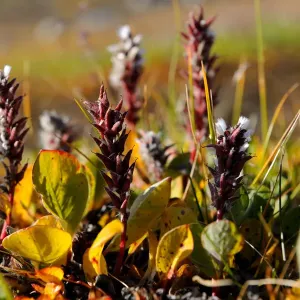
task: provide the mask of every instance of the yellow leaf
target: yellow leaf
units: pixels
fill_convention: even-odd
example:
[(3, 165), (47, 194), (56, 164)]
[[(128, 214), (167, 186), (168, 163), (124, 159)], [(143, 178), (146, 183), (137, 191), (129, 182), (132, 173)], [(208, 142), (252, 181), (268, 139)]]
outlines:
[(50, 282), (58, 284), (61, 284), (64, 274), (64, 272), (61, 268), (57, 267), (48, 267), (36, 271), (36, 277), (47, 283)]
[(10, 203), (6, 194), (0, 194), (0, 211), (2, 211), (5, 215), (9, 215), (11, 207)]
[(145, 233), (142, 237), (135, 242), (131, 244), (128, 250), (128, 256), (134, 253), (141, 244), (145, 239), (147, 237), (148, 233)]
[(137, 134), (135, 130), (131, 130), (129, 134), (125, 144), (125, 148), (124, 152), (126, 152), (132, 149), (133, 150), (130, 163), (136, 162), (137, 167), (144, 173), (147, 174), (146, 169), (141, 157), (140, 152), (140, 148), (138, 143), (137, 142), (137, 138), (138, 140)]
[[(33, 225), (49, 226), (52, 227), (60, 229), (64, 229), (65, 226), (65, 229), (67, 225), (65, 224), (64, 223), (64, 221), (52, 215), (47, 215), (38, 219)], [(64, 227), (63, 228), (63, 223), (64, 225)]]
[(180, 262), (191, 254), (194, 246), (192, 234), (189, 225), (182, 225), (175, 228), (168, 232), (163, 236), (159, 242), (156, 255), (156, 268), (158, 272), (165, 276), (169, 279), (173, 276), (175, 269)]
[(60, 229), (48, 226), (35, 225), (15, 232), (5, 238), (2, 243), (3, 247), (8, 250), (16, 254), (28, 259), (38, 262), (46, 264), (50, 264), (65, 255), (71, 246), (72, 238), (70, 234)]
[(83, 262), (83, 268), (85, 273), (91, 277), (95, 274), (99, 275), (102, 274), (107, 273), (106, 262), (104, 267), (102, 263), (106, 261), (102, 256), (102, 252), (104, 247), (106, 243), (110, 240), (117, 234), (122, 233), (123, 229), (123, 224), (118, 220), (114, 220), (106, 225), (100, 232), (94, 241), (91, 247), (88, 251)]
[(152, 281), (155, 275), (155, 261), (158, 244), (158, 242), (155, 234), (151, 231), (149, 231), (148, 234), (149, 251), (149, 255), (148, 266), (146, 271), (144, 275), (140, 284), (140, 285), (144, 285), (146, 281)]
[(162, 213), (161, 228), (161, 236), (162, 236), (167, 232), (176, 227), (180, 225), (195, 223), (197, 222), (197, 217), (191, 209), (187, 207), (181, 206), (173, 206), (166, 208), (163, 214)]
[[(83, 266), (84, 272), (87, 277), (88, 280), (92, 282), (93, 282), (95, 278), (98, 274), (97, 274), (93, 264), (92, 263), (89, 258), (90, 252), (90, 248), (88, 248), (85, 252), (83, 256)], [(100, 261), (100, 269), (99, 273), (101, 274), (108, 275), (107, 266), (105, 258), (103, 254), (101, 254)]]
[(29, 213), (28, 210), (34, 196), (36, 196), (33, 186), (32, 179), (32, 173), (33, 165), (28, 165), (23, 178), (20, 182), (16, 187), (14, 197), (14, 203), (12, 211), (12, 218), (13, 222), (18, 224), (21, 227), (25, 227), (31, 225), (34, 221), (32, 217)]

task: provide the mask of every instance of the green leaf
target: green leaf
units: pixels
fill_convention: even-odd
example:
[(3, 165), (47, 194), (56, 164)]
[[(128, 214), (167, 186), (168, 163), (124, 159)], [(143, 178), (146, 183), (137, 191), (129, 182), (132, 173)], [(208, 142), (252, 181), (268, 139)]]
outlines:
[(190, 224), (190, 228), (193, 236), (194, 244), (194, 248), (192, 253), (190, 257), (191, 261), (200, 268), (200, 271), (210, 277), (214, 277), (216, 276), (216, 272), (213, 261), (211, 257), (207, 251), (203, 248), (201, 240), (201, 234), (204, 228), (204, 226), (198, 223), (193, 223), (195, 224)]
[(233, 222), (226, 220), (221, 220), (210, 224), (204, 228), (201, 235), (201, 239), (203, 247), (214, 257), (219, 261), (231, 265), (233, 260), (234, 255), (242, 249), (243, 245), (243, 237), (238, 231), (236, 226)]
[(95, 181), (94, 198), (94, 202), (98, 203), (102, 201), (103, 200), (103, 196), (105, 192), (105, 188), (106, 184), (99, 170), (103, 169), (105, 167), (99, 158), (95, 155), (94, 155), (88, 159), (90, 159), (86, 165), (90, 170), (92, 172), (96, 182)]
[(8, 285), (5, 280), (3, 276), (0, 273), (0, 300), (12, 300), (14, 299), (12, 293), (9, 288)]
[(230, 213), (234, 222), (235, 223), (239, 226), (247, 216), (248, 210), (250, 206), (250, 201), (247, 190), (243, 187), (241, 187), (240, 190), (240, 194), (238, 199), (234, 202), (232, 207), (230, 211)]
[(173, 206), (166, 208), (162, 215), (161, 224), (161, 236), (162, 236), (168, 231), (169, 231), (174, 228), (181, 225), (194, 223), (197, 222), (197, 217), (191, 209), (187, 207), (177, 206)]
[[(151, 186), (138, 196), (130, 207), (129, 216), (127, 223), (127, 238), (126, 247), (128, 247), (133, 243), (140, 239), (146, 233), (158, 224), (158, 219), (162, 214), (167, 205), (170, 198), (171, 188), (171, 178), (169, 177)], [(113, 240), (108, 247), (107, 251), (119, 251), (120, 235), (113, 239)]]
[(134, 242), (143, 236), (151, 227), (155, 222), (162, 214), (167, 205), (170, 198), (171, 188), (171, 179), (172, 178), (168, 177), (146, 189), (143, 193), (136, 198), (130, 209), (129, 216), (127, 224), (127, 236), (128, 234), (127, 246)]
[(181, 175), (186, 175), (190, 174), (191, 169), (190, 158), (190, 153), (180, 153), (169, 162), (166, 168), (166, 175), (171, 177), (174, 178)]
[(94, 200), (95, 202), (96, 186), (97, 183), (94, 174), (89, 167), (85, 166), (84, 165), (84, 170), (87, 180), (88, 180), (89, 194), (85, 210), (84, 215), (84, 216), (93, 208)]
[(45, 208), (51, 213), (57, 216), (68, 223), (68, 230), (73, 233), (76, 229), (82, 218), (86, 207), (89, 194), (89, 190), (88, 181), (84, 169), (76, 158), (76, 157), (68, 153), (62, 151), (42, 150), (39, 154), (34, 165), (33, 172), (33, 181), (36, 191), (42, 195)]
[(57, 228), (49, 226), (34, 225), (30, 227), (17, 231), (8, 236), (3, 240), (2, 244), (4, 248), (16, 254), (28, 259), (41, 263), (50, 264), (56, 261), (65, 255), (71, 246), (72, 240), (71, 235), (67, 232)]
[(194, 245), (193, 238), (189, 225), (182, 225), (175, 228), (165, 234), (160, 240), (157, 248), (156, 257), (156, 269), (161, 275), (165, 276), (169, 279), (171, 279), (178, 264), (192, 253)]

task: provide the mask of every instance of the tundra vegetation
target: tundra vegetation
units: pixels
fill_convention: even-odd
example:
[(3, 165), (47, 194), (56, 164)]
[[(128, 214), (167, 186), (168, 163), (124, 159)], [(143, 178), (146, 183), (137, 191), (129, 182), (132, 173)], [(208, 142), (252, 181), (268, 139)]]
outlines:
[[(32, 163), (22, 160), (30, 124), (20, 113), (24, 98), (18, 91), (18, 85), (10, 66), (6, 65), (0, 73), (0, 152), (2, 165), (1, 200), (0, 299), (50, 299), (103, 299), (300, 299), (299, 267), (300, 253), (299, 229), (300, 211), (300, 178), (299, 141), (292, 135), (299, 123), (300, 111), (296, 111), (279, 139), (273, 138), (284, 103), (297, 86), (293, 86), (282, 98), (270, 119), (268, 115), (263, 59), (258, 60), (258, 75), (261, 116), (258, 126), (253, 118), (240, 115), (247, 65), (241, 65), (234, 77), (237, 91), (233, 109), (232, 125), (214, 117), (214, 109), (222, 100), (218, 93), (216, 79), (219, 75), (220, 61), (213, 48), (216, 37), (212, 29), (215, 18), (206, 19), (202, 8), (189, 15), (186, 26), (181, 34), (186, 68), (177, 72), (186, 83), (181, 97), (173, 97), (174, 82), (170, 81), (168, 106), (160, 102), (151, 109), (163, 110), (164, 120), (148, 120), (147, 108), (152, 105), (146, 90), (140, 83), (145, 70), (141, 35), (135, 35), (127, 24), (117, 31), (119, 42), (107, 48), (111, 55), (112, 68), (108, 78), (104, 78), (97, 99), (91, 101), (76, 99), (73, 109), (79, 109), (90, 124), (90, 135), (86, 135), (71, 119), (54, 111), (46, 111), (41, 114), (39, 134), (41, 149)], [(165, 122), (162, 131), (147, 131), (147, 122)], [(259, 46), (259, 59), (264, 50)]]

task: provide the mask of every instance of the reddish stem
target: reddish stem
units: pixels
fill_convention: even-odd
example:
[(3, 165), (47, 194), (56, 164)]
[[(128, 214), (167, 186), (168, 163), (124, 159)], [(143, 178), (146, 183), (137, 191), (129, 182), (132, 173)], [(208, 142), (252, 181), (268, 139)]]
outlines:
[(217, 221), (219, 221), (223, 219), (223, 209), (218, 209), (217, 212)]
[(14, 199), (15, 187), (13, 184), (10, 189), (9, 195), (10, 209), (9, 213), (7, 214), (6, 219), (4, 222), (1, 233), (0, 240), (2, 244), (3, 239), (7, 236), (7, 230), (8, 226), (10, 226), (11, 221), (11, 217), (13, 205)]
[(127, 212), (126, 210), (128, 201), (128, 196), (123, 202), (120, 209), (121, 217), (121, 221), (123, 225), (123, 231), (121, 237), (120, 246), (120, 250), (115, 267), (114, 272), (115, 276), (117, 276), (120, 274), (122, 266), (124, 259), (127, 236), (127, 221), (128, 217)]

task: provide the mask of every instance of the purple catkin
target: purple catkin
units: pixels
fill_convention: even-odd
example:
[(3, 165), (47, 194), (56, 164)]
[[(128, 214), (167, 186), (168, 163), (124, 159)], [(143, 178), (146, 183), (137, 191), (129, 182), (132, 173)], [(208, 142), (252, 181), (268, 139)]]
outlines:
[(11, 218), (11, 212), (13, 207), (14, 197), (15, 186), (22, 180), (28, 164), (25, 164), (20, 168), (24, 147), (24, 139), (29, 129), (25, 127), (27, 118), (19, 118), (19, 110), (24, 97), (20, 96), (15, 96), (19, 85), (16, 81), (16, 79), (9, 80), (9, 78), (11, 67), (6, 65), (3, 70), (0, 70), (0, 152), (2, 163), (5, 169), (6, 174), (4, 177), (4, 181), (0, 186), (3, 192), (8, 195), (10, 206), (10, 212), (6, 217), (2, 230), (0, 239), (1, 241), (7, 236), (7, 228), (10, 224)]
[(236, 193), (242, 184), (243, 177), (241, 173), (244, 166), (247, 161), (253, 157), (247, 153), (247, 151), (252, 133), (252, 129), (248, 129), (249, 125), (249, 120), (244, 117), (240, 117), (236, 126), (232, 127), (228, 127), (223, 119), (219, 119), (216, 124), (217, 138), (217, 143), (209, 145), (206, 147), (214, 148), (216, 153), (216, 163), (214, 167), (208, 167), (214, 179), (214, 183), (209, 182), (213, 205), (217, 210), (217, 218), (218, 220), (222, 219), (224, 214), (230, 209), (231, 205), (236, 198)]
[(112, 54), (112, 69), (110, 75), (110, 83), (112, 87), (123, 94), (124, 101), (127, 111), (126, 119), (131, 126), (135, 126), (139, 119), (138, 113), (142, 107), (143, 102), (137, 91), (138, 83), (143, 72), (143, 60), (142, 51), (139, 47), (143, 36), (139, 35), (133, 36), (129, 24), (121, 27), (118, 31), (120, 42), (117, 44), (109, 46), (108, 49)]
[[(202, 69), (201, 62), (203, 62), (206, 72), (209, 87), (212, 91), (213, 104), (217, 104), (217, 93), (214, 87), (214, 81), (219, 69), (214, 66), (218, 56), (211, 54), (215, 38), (215, 36), (210, 27), (215, 18), (212, 18), (206, 21), (203, 14), (203, 9), (202, 6), (199, 16), (195, 16), (192, 12), (187, 23), (187, 32), (181, 33), (185, 41), (184, 46), (186, 59), (191, 59), (193, 90), (194, 108), (195, 130), (197, 140), (200, 141), (207, 136), (207, 113), (206, 100), (203, 76), (201, 69)], [(186, 118), (185, 125), (190, 136), (191, 134), (191, 130), (188, 118)], [(185, 72), (186, 79), (188, 76), (187, 72)]]
[(99, 99), (95, 102), (83, 102), (93, 119), (93, 125), (99, 133), (99, 137), (92, 137), (102, 152), (96, 154), (106, 167), (106, 171), (102, 175), (107, 184), (106, 190), (114, 205), (119, 209), (124, 201), (129, 198), (130, 190), (130, 185), (132, 180), (135, 163), (130, 164), (130, 160), (132, 152), (130, 149), (126, 154), (123, 153), (128, 135), (124, 123), (126, 113), (121, 112), (123, 100), (119, 102), (115, 109), (112, 109), (108, 100), (106, 91), (105, 92), (103, 84), (100, 89)]

